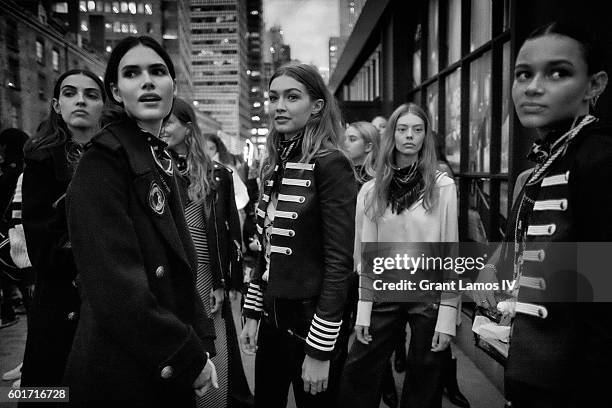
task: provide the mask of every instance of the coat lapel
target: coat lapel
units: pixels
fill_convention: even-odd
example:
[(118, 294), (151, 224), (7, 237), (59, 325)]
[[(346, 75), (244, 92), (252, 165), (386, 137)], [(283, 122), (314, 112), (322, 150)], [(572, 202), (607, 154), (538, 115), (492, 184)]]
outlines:
[[(178, 186), (174, 177), (165, 182), (171, 190), (169, 194), (156, 167), (147, 138), (152, 136), (142, 131), (134, 124), (130, 132), (113, 132), (125, 149), (131, 168), (135, 175), (133, 182), (137, 196), (143, 208), (158, 231), (168, 246), (194, 273), (197, 265), (197, 260), (192, 242), (186, 242), (189, 238)], [(180, 235), (179, 230), (187, 233)]]

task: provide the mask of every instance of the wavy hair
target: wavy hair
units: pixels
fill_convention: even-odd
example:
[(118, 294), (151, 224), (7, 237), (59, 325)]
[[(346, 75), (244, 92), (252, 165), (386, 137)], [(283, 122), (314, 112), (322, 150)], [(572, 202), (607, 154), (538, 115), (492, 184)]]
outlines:
[(188, 194), (190, 199), (197, 202), (203, 200), (209, 193), (211, 188), (213, 173), (212, 175), (213, 165), (212, 160), (206, 153), (205, 147), (206, 139), (202, 134), (197, 122), (195, 112), (189, 103), (179, 98), (175, 98), (172, 110), (172, 113), (187, 130), (185, 137), (185, 143), (187, 147), (187, 173), (189, 180)]
[(363, 121), (357, 121), (348, 125), (355, 129), (363, 139), (365, 144), (370, 143), (372, 147), (366, 156), (363, 165), (363, 167), (367, 175), (373, 178), (376, 176), (376, 169), (375, 165), (380, 146), (380, 133), (376, 128), (376, 127), (369, 122)]
[(430, 211), (437, 203), (438, 196), (435, 186), (437, 167), (434, 132), (431, 127), (431, 122), (426, 112), (419, 106), (413, 103), (409, 103), (401, 105), (393, 112), (381, 137), (381, 144), (376, 163), (376, 173), (373, 194), (369, 195), (366, 209), (366, 213), (373, 220), (379, 219), (384, 213), (388, 205), (391, 182), (394, 172), (397, 167), (395, 163), (395, 131), (399, 118), (410, 113), (415, 115), (422, 119), (426, 128), (425, 136), (422, 147), (418, 154), (418, 168), (422, 175), (424, 181), (423, 196), (423, 204), (426, 211)]
[[(287, 76), (292, 78), (304, 86), (311, 100), (323, 100), (324, 104), (322, 110), (309, 118), (305, 126), (299, 162), (309, 162), (314, 158), (337, 150), (344, 153), (342, 146), (344, 131), (340, 112), (335, 99), (328, 90), (321, 76), (315, 67), (305, 64), (296, 64), (281, 67), (274, 73), (269, 82), (268, 89), (276, 77)], [(277, 148), (278, 141), (283, 135), (272, 126), (266, 144), (267, 157), (262, 170), (264, 178), (269, 176), (273, 171), (279, 158)]]

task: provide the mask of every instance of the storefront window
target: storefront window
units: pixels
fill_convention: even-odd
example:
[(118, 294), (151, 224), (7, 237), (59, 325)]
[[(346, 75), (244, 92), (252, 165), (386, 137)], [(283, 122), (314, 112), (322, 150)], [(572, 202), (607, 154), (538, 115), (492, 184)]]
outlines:
[(470, 47), (470, 51), (473, 51), (491, 39), (492, 35), (491, 27), (492, 23), (492, 9), (491, 0), (471, 0), (471, 28)]
[(490, 142), (491, 138), (490, 119), (491, 114), (490, 110), (491, 82), (491, 52), (489, 51), (480, 58), (473, 62), (470, 67), (470, 84), (469, 141), (469, 159), (468, 168), (470, 172), (490, 172)]
[(459, 172), (460, 167), (461, 135), (461, 88), (460, 84), (461, 74), (461, 67), (446, 77), (445, 83), (446, 91), (446, 102), (445, 107), (446, 111), (445, 138), (445, 152), (447, 160), (455, 173)]
[(503, 173), (507, 173), (509, 168), (509, 123), (512, 117), (513, 106), (510, 95), (511, 79), (510, 42), (506, 42), (503, 47), (502, 97), (502, 117), (501, 140), (501, 164), (500, 171)]
[(432, 0), (429, 2), (428, 27), (428, 45), (427, 49), (428, 53), (428, 77), (435, 75), (438, 71), (438, 66), (439, 56), (438, 52), (439, 14), (439, 0)]
[(451, 64), (457, 61), (461, 56), (461, 0), (449, 0), (448, 21), (447, 41), (448, 49), (448, 63)]
[(438, 131), (438, 84), (439, 83), (435, 82), (428, 87), (427, 88), (427, 99), (426, 103), (427, 111), (430, 117), (432, 129)]

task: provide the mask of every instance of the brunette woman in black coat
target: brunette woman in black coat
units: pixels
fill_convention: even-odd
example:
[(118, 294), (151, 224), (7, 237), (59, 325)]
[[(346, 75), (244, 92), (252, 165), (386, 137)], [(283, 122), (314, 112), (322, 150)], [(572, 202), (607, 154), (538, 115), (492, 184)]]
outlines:
[(199, 407), (241, 407), (253, 402), (243, 369), (231, 307), (228, 297), (229, 291), (234, 294), (241, 288), (242, 278), (241, 242), (238, 213), (236, 208), (231, 170), (212, 160), (206, 153), (206, 137), (201, 134), (193, 108), (186, 101), (176, 98), (174, 104), (172, 114), (166, 123), (162, 135), (177, 162), (181, 177), (186, 220), (196, 248), (198, 263), (196, 285), (208, 316), (213, 318), (216, 333), (215, 348), (218, 354), (212, 359), (218, 371), (219, 389), (213, 390), (197, 400)]
[(163, 119), (170, 114), (175, 88), (175, 71), (170, 57), (158, 43), (149, 37), (127, 37), (116, 46), (110, 56), (104, 82), (105, 88), (114, 103), (122, 107), (122, 116), (106, 126), (98, 135), (82, 158), (67, 195), (68, 225), (81, 288), (81, 315), (65, 373), (65, 382), (70, 388), (70, 403), (76, 406), (168, 406), (187, 407), (195, 405), (195, 394), (202, 395), (212, 386), (217, 386), (215, 366), (207, 356), (214, 353), (214, 331), (195, 288), (196, 254), (186, 223), (173, 163), (159, 136)]
[(70, 70), (59, 76), (54, 88), (49, 118), (39, 126), (38, 134), (25, 145), (25, 166), (22, 190), (22, 216), (29, 257), (36, 271), (35, 290), (32, 310), (28, 317), (28, 332), (22, 372), (22, 386), (60, 386), (78, 318), (79, 298), (75, 280), (77, 273), (73, 260), (66, 221), (64, 199), (67, 189), (85, 145), (99, 129), (99, 122), (105, 99), (102, 81), (94, 74), (83, 70)]

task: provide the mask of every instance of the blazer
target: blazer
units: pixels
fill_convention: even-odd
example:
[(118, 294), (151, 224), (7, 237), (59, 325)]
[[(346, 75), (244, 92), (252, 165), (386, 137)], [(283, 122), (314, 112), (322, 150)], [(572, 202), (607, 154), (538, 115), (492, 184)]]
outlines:
[[(611, 310), (610, 303), (593, 303), (588, 297), (595, 275), (608, 273), (607, 266), (600, 265), (601, 269), (586, 267), (576, 263), (579, 258), (576, 242), (612, 242), (612, 191), (609, 187), (612, 176), (612, 127), (596, 122), (584, 127), (570, 143), (565, 155), (558, 159), (536, 180), (527, 182), (518, 195), (508, 224), (507, 239), (500, 268), (500, 277), (504, 279), (518, 279), (519, 288), (517, 301), (531, 306), (532, 314), (518, 313), (514, 319), (506, 370), (506, 381), (527, 384), (545, 389), (563, 390), (570, 400), (575, 396), (579, 402), (586, 395), (601, 395), (605, 390), (594, 385), (612, 363), (612, 331), (607, 323)], [(521, 237), (522, 244), (515, 246), (516, 236)], [(507, 390), (512, 398), (512, 386)], [(520, 269), (520, 278), (516, 273)]]
[(65, 380), (71, 391), (71, 403), (97, 405), (128, 403), (138, 406), (161, 405), (192, 406), (194, 402), (193, 382), (202, 370), (207, 360), (206, 351), (214, 352), (214, 328), (210, 319), (205, 318), (203, 305), (195, 288), (196, 254), (186, 225), (175, 172), (170, 177), (158, 167), (152, 153), (154, 144), (163, 143), (128, 119), (110, 124), (92, 140), (92, 145), (82, 157), (69, 189), (67, 198), (68, 226), (81, 286), (81, 316), (66, 371)]
[[(271, 239), (270, 273), (267, 283), (262, 281), (262, 275), (265, 270), (265, 251), (261, 251), (255, 278), (250, 282), (244, 306), (244, 316), (259, 319), (263, 308), (263, 296), (287, 299), (299, 299), (316, 298), (316, 308), (306, 341), (305, 352), (318, 360), (329, 360), (340, 329), (347, 295), (350, 276), (353, 270), (353, 254), (355, 209), (357, 185), (351, 163), (339, 150), (317, 157), (310, 163), (297, 162), (297, 157), (293, 157), (285, 164), (278, 188), (278, 199)], [(269, 179), (263, 179), (263, 192), (256, 210), (258, 235), (263, 243), (264, 221), (274, 181)]]
[[(216, 289), (225, 287), (234, 290), (240, 290), (242, 283), (242, 252), (240, 227), (238, 213), (236, 207), (232, 177), (232, 170), (217, 162), (213, 163), (213, 183), (211, 187), (211, 192), (205, 199), (203, 209), (206, 222), (207, 241), (210, 254), (210, 266), (213, 273), (213, 288)], [(179, 182), (181, 189), (181, 196), (184, 203), (189, 200), (188, 195), (189, 179), (186, 175), (180, 177)]]

